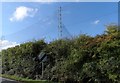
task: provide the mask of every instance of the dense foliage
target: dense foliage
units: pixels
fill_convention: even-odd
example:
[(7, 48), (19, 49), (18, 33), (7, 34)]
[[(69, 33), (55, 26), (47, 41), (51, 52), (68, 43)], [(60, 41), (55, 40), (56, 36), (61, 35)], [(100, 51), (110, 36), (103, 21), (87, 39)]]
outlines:
[[(81, 35), (72, 39), (64, 39), (53, 41), (52, 42), (48, 44), (46, 43), (42, 40), (31, 42), (25, 43), (15, 47), (7, 49), (2, 51), (2, 73), (5, 74), (13, 75), (35, 79), (41, 79), (70, 83), (107, 83), (105, 82), (112, 83), (119, 83), (120, 81), (120, 32), (119, 27), (115, 25), (111, 25), (107, 26), (107, 29), (104, 34), (100, 35), (95, 36), (97, 37), (92, 37), (85, 35)], [(44, 52), (47, 57), (46, 61), (44, 62), (44, 66), (43, 77), (42, 74), (42, 64), (40, 60), (39, 59), (39, 53), (42, 53), (40, 52)]]

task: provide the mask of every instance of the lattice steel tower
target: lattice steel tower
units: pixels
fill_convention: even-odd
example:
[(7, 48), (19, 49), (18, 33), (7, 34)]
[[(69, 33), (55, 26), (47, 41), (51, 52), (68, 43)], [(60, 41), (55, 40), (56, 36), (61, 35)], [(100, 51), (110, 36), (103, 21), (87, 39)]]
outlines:
[(60, 7), (62, 6), (58, 7), (58, 39), (61, 39), (62, 37), (62, 27), (63, 29), (62, 22), (62, 12), (61, 14), (62, 10), (62, 7)]

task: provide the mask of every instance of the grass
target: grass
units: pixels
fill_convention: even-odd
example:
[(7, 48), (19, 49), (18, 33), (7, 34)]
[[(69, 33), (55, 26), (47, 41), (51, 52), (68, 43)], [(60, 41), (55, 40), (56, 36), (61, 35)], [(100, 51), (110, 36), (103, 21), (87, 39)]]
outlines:
[(31, 79), (18, 77), (14, 75), (9, 75), (3, 74), (1, 75), (0, 76), (2, 77), (10, 79), (24, 83), (53, 83), (53, 82), (45, 80), (33, 80)]

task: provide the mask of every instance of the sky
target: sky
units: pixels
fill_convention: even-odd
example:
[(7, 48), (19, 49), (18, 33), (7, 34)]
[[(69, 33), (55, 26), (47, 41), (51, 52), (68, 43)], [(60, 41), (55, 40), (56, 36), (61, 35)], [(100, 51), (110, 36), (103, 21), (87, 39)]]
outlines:
[(3, 2), (118, 2), (120, 0), (0, 0)]
[(1, 5), (0, 10), (2, 10), (2, 12), (0, 15), (2, 20), (1, 27), (1, 32), (0, 36), (2, 36), (2, 40), (0, 40), (0, 45), (1, 45), (0, 49), (11, 47), (18, 45), (21, 43), (34, 40), (45, 39), (46, 42), (52, 41), (58, 39), (59, 36), (57, 35), (59, 34), (58, 29), (58, 9), (61, 5), (62, 9), (61, 13), (62, 15), (62, 25), (64, 25), (62, 29), (62, 36), (65, 37), (73, 36), (77, 36), (81, 34), (86, 34), (91, 36), (95, 36), (98, 34), (103, 34), (106, 29), (105, 25), (107, 25), (113, 23), (118, 23), (118, 3), (116, 2), (71, 2), (7, 2), (3, 1)]

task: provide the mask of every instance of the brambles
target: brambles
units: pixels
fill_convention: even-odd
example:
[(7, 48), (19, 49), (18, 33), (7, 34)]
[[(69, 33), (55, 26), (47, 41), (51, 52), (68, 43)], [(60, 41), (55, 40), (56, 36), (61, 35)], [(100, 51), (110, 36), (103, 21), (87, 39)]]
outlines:
[[(91, 83), (89, 82), (96, 83), (100, 83), (100, 82), (104, 83), (108, 82), (109, 83), (116, 83), (120, 82), (120, 36), (120, 32), (117, 28), (119, 27), (115, 25), (109, 25), (107, 29), (105, 34), (101, 35), (97, 35), (96, 37), (92, 37), (85, 35), (81, 35), (75, 38), (70, 40), (66, 39), (64, 39), (53, 41), (49, 44), (45, 43), (43, 40), (32, 42), (30, 42), (11, 48), (2, 51), (2, 60), (3, 74), (17, 75), (17, 76), (30, 78), (33, 79), (43, 79), (64, 82), (70, 82), (77, 83), (75, 82), (86, 83)], [(42, 67), (41, 63), (38, 58), (39, 53), (44, 52), (47, 57), (47, 59), (45, 63), (44, 61), (44, 65), (43, 78), (41, 75), (42, 71)]]

